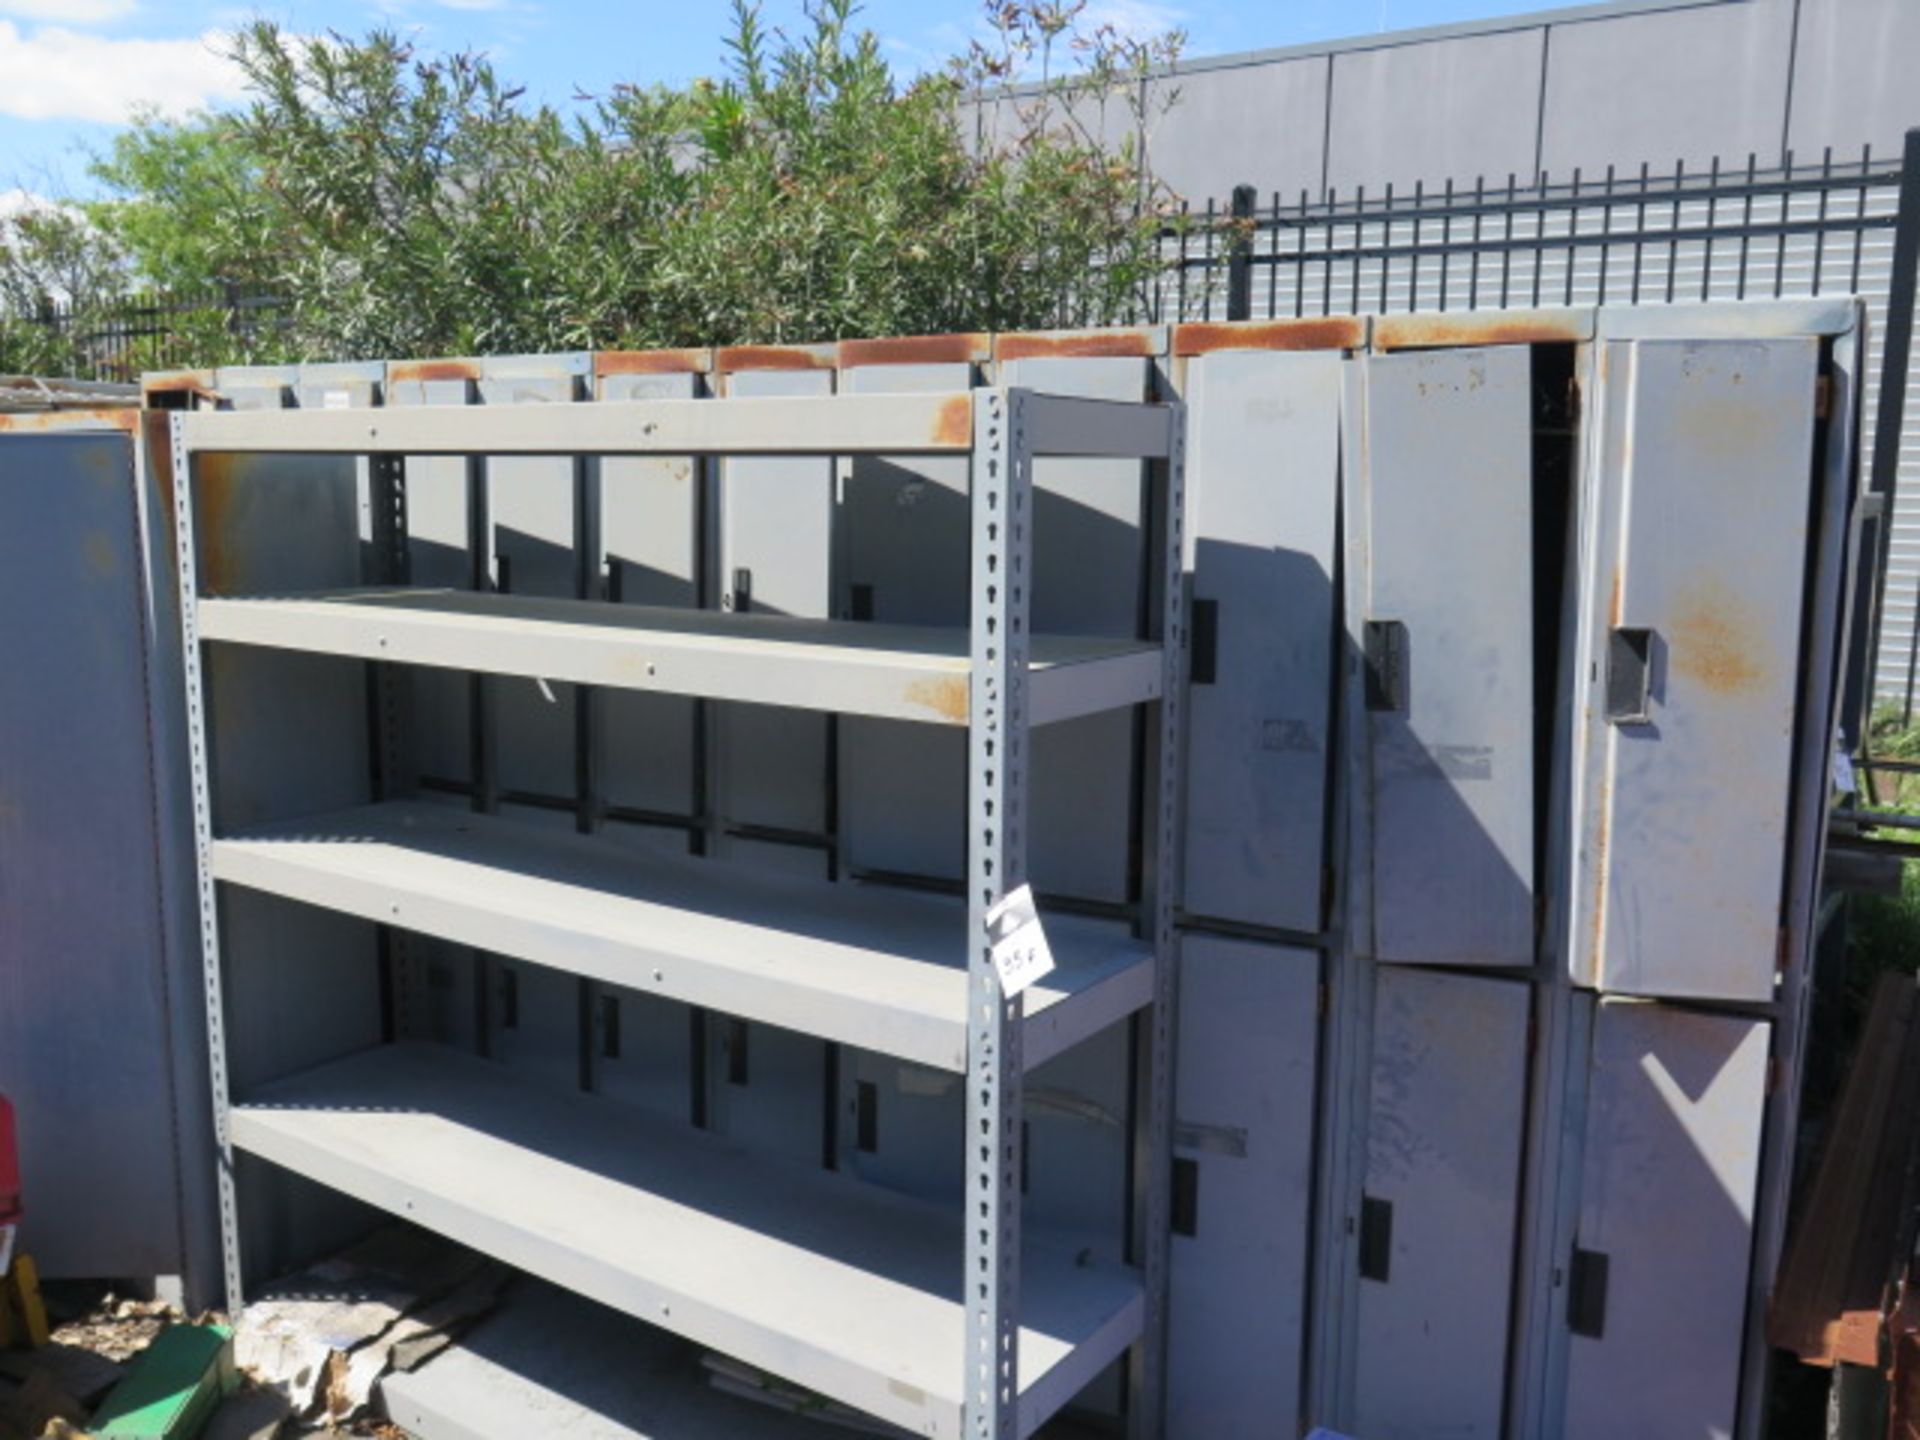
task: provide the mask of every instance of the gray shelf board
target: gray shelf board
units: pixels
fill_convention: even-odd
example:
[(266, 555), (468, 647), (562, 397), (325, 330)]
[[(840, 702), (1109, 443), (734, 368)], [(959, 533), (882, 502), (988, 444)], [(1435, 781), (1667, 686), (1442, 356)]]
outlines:
[[(966, 1068), (966, 911), (958, 899), (857, 883), (833, 883), (713, 860), (638, 852), (579, 834), (429, 802), (395, 801), (215, 839), (210, 854), (215, 879), (958, 1073)], [(1154, 962), (1151, 949), (1115, 922), (1049, 914), (1045, 924), (1059, 968), (1024, 993), (1025, 1064), (1034, 1067), (1152, 1001)]]
[[(408, 1045), (371, 1050), (265, 1087), (231, 1112), (232, 1143), (244, 1151), (474, 1247), (513, 1265), (922, 1435), (954, 1438), (960, 1434), (963, 1343), (961, 1208), (932, 1205), (827, 1172), (761, 1156), (714, 1135), (525, 1078), (501, 1066), (438, 1046)], [(1136, 1271), (1029, 1228), (1023, 1251), (1020, 1433), (1027, 1436), (1139, 1336), (1144, 1302)]]
[[(202, 639), (402, 663), (947, 725), (965, 725), (969, 718), (970, 637), (964, 628), (888, 625), (423, 588), (202, 599), (197, 604)], [(1032, 638), (1029, 687), (1031, 723), (1044, 724), (1158, 699), (1163, 679), (1157, 643), (1102, 637), (1037, 635)]]

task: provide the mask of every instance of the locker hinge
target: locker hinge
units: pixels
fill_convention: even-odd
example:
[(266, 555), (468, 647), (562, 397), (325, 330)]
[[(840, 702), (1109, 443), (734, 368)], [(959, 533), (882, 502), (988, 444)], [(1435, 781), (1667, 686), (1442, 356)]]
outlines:
[(1814, 416), (1816, 420), (1825, 420), (1829, 418), (1832, 406), (1833, 387), (1832, 378), (1829, 374), (1821, 374), (1816, 378), (1814, 398)]

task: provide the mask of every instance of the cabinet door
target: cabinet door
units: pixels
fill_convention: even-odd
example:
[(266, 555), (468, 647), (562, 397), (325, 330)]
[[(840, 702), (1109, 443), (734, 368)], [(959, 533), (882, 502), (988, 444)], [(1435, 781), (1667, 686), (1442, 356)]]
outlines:
[(1813, 456), (1817, 342), (1804, 339), (1613, 342), (1604, 357), (1594, 511), (1586, 565), (1582, 664), (1578, 668), (1577, 846), (1569, 955), (1574, 978), (1611, 993), (1763, 1001), (1773, 996), (1788, 819)]
[(1354, 1433), (1373, 1440), (1499, 1440), (1501, 1426), (1523, 1129), (1529, 986), (1513, 981), (1383, 967), (1377, 973), (1366, 1181), (1357, 1227), (1359, 1268)]
[(1336, 617), (1333, 573), (1338, 490), (1342, 356), (1241, 350), (1194, 357), (1187, 366), (1189, 531), (1192, 542), (1192, 592), (1201, 638), (1185, 721), (1188, 739), (1184, 908), (1192, 914), (1313, 933), (1321, 928)]
[(1565, 1434), (1569, 1439), (1722, 1440), (1734, 1433), (1770, 1035), (1767, 1023), (1754, 1019), (1697, 1013), (1640, 1001), (1607, 999), (1597, 1006), (1576, 1247), (1568, 1272), (1570, 1285)]
[(1299, 1409), (1313, 1161), (1319, 962), (1316, 954), (1190, 934), (1183, 941), (1176, 1092), (1176, 1214), (1171, 1253), (1167, 1434), (1225, 1440), (1264, 1440), (1293, 1435)]
[(1370, 870), (1372, 951), (1380, 960), (1483, 966), (1528, 965), (1533, 957), (1534, 801), (1530, 351), (1522, 347), (1408, 353), (1367, 359), (1349, 532), (1359, 598), (1351, 640), (1365, 674), (1361, 833)]

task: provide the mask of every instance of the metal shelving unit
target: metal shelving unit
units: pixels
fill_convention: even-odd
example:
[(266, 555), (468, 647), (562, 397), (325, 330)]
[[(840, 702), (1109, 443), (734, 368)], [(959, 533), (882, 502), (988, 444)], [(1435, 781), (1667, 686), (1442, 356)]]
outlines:
[[(236, 1150), (418, 1223), (922, 1435), (1021, 1440), (1129, 1349), (1134, 1433), (1159, 1434), (1170, 1193), (1173, 919), (1181, 682), (1184, 412), (1176, 405), (1095, 402), (998, 387), (941, 395), (609, 402), (589, 406), (181, 413), (171, 420), (196, 827), (229, 1303), (242, 1297)], [(421, 666), (965, 727), (969, 737), (966, 901), (639, 853), (580, 835), (386, 792), (368, 806), (215, 832), (219, 763), (201, 647), (241, 646)], [(966, 630), (616, 607), (602, 602), (407, 588), (201, 596), (195, 485), (217, 473), (224, 500), (272, 465), (233, 469), (234, 456), (368, 457), (374, 554), (405, 547), (405, 457), (427, 455), (850, 455), (960, 453), (970, 456), (971, 616)], [(965, 1203), (956, 1211), (758, 1153), (728, 1139), (533, 1082), (448, 1046), (387, 1042), (230, 1094), (224, 996), (235, 973), (273, 958), (222, 947), (221, 886), (246, 890), (876, 1051), (966, 1076)], [(1135, 923), (1048, 916), (1057, 969), (1023, 995), (1005, 996), (989, 952), (987, 912), (1026, 879), (1030, 727), (1136, 704), (1145, 706), (1144, 889)], [(1021, 1225), (1021, 1105), (1025, 1071), (1141, 1010), (1142, 1084), (1136, 1108), (1132, 1254), (1120, 1264)], [(1140, 458), (1155, 470), (1156, 617), (1150, 640), (1030, 636), (1032, 461), (1044, 455)], [(374, 679), (370, 751), (392, 749), (400, 686)]]

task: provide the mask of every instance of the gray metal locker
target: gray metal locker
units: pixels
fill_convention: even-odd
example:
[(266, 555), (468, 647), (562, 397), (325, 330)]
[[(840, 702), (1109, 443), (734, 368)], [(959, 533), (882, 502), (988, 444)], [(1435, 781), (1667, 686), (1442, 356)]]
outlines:
[(1576, 981), (1614, 993), (1759, 1001), (1772, 998), (1781, 942), (1781, 907), (1799, 672), (1801, 609), (1808, 548), (1818, 341), (1802, 339), (1617, 341), (1606, 344), (1587, 557), (1583, 649), (1577, 680), (1576, 812), (1580, 826), (1570, 892), (1569, 964)]
[(1171, 1258), (1167, 1434), (1221, 1440), (1269, 1440), (1296, 1435), (1305, 1328), (1318, 1040), (1319, 957), (1315, 954), (1189, 933), (1183, 940), (1176, 1091), (1175, 1231)]
[(1366, 358), (1363, 402), (1350, 452), (1348, 537), (1360, 613), (1348, 616), (1354, 662), (1363, 667), (1365, 720), (1355, 827), (1371, 896), (1369, 953), (1381, 960), (1485, 966), (1530, 965), (1534, 938), (1534, 809), (1530, 351), (1524, 346), (1403, 353)]
[[(583, 523), (582, 502), (590, 503), (586, 474), (593, 462), (559, 457), (494, 456), (485, 459), (488, 525), (495, 585), (506, 593), (576, 599), (595, 577), (582, 575), (575, 561), (575, 536)], [(503, 813), (526, 814), (529, 808), (504, 798), (520, 794), (568, 803), (576, 799), (575, 687), (511, 677), (489, 677), (485, 682), (498, 788), (503, 797)], [(482, 361), (476, 399), (484, 405), (571, 404), (584, 398), (590, 375), (590, 356), (576, 355), (490, 357)]]
[[(941, 625), (960, 624), (968, 605), (968, 468), (965, 459), (922, 455), (907, 457), (854, 456), (845, 474), (840, 502), (841, 602), (849, 615), (887, 623)], [(966, 835), (954, 818), (964, 812), (965, 736), (954, 729), (848, 716), (840, 724), (840, 814), (844, 861), (850, 869), (959, 880), (964, 864)], [(971, 388), (977, 378), (974, 360), (964, 358), (922, 363), (859, 364), (843, 368), (839, 384), (846, 393), (954, 392)], [(1034, 807), (1045, 775), (1044, 730), (1035, 730)], [(1036, 838), (1033, 843), (1035, 882), (1043, 885), (1042, 848)], [(985, 337), (951, 337), (970, 342), (985, 359)], [(1037, 536), (1040, 496), (1035, 494)], [(1036, 607), (1032, 623), (1044, 625)]]
[(1191, 460), (1190, 545), (1196, 615), (1205, 617), (1189, 699), (1188, 794), (1183, 906), (1191, 914), (1312, 933), (1322, 928), (1336, 614), (1334, 575), (1340, 456), (1341, 354), (1240, 350), (1195, 355), (1184, 366)]
[[(830, 563), (834, 493), (834, 461), (816, 457), (727, 457), (720, 464), (719, 579), (722, 609), (819, 618), (831, 615)], [(721, 821), (825, 837), (828, 827), (828, 717), (817, 713), (741, 705), (717, 706), (715, 758)], [(738, 397), (831, 394), (835, 388), (830, 349), (809, 354), (814, 368), (731, 371), (723, 375), (724, 394)], [(819, 872), (817, 856), (770, 854), (786, 847), (729, 845), (723, 853), (740, 858), (767, 852), (774, 863), (792, 863)]]
[[(952, 624), (965, 612), (965, 529), (954, 521), (967, 502), (963, 462), (923, 456), (906, 459), (859, 457), (851, 467), (843, 497), (844, 602), (853, 613), (891, 623)], [(1031, 611), (1036, 632), (1131, 636), (1139, 625), (1142, 545), (1140, 466), (1134, 461), (1053, 459), (1035, 463), (1036, 584)], [(842, 823), (851, 868), (958, 879), (965, 836), (957, 826), (942, 822), (960, 805), (965, 760), (959, 739), (942, 728), (850, 718), (841, 726)], [(1036, 888), (1100, 901), (1121, 902), (1128, 895), (1130, 714), (1118, 712), (1042, 727), (1034, 733), (1032, 868)], [(1138, 400), (1147, 395), (1152, 369), (1143, 357), (1053, 355), (1009, 360), (1000, 367), (1002, 382), (1090, 398)], [(975, 364), (965, 359), (925, 363), (859, 364), (843, 371), (842, 386), (852, 393), (938, 392), (968, 388), (975, 380)]]
[[(602, 592), (608, 600), (628, 604), (697, 607), (703, 462), (694, 457), (619, 457), (598, 459), (599, 541)], [(594, 724), (600, 794), (609, 807), (692, 817), (700, 810), (701, 798), (694, 793), (696, 702), (684, 697), (610, 691), (596, 695)], [(693, 399), (701, 392), (697, 373), (605, 373), (603, 369), (614, 356), (595, 356), (597, 400)]]
[(1358, 1291), (1352, 1431), (1371, 1440), (1498, 1440), (1501, 1428), (1525, 1104), (1529, 987), (1519, 982), (1382, 966), (1376, 972), (1366, 1176), (1357, 1227)]
[(1681, 1010), (1641, 1001), (1606, 998), (1597, 1005), (1576, 1248), (1569, 1266), (1567, 1386), (1564, 1435), (1570, 1440), (1723, 1440), (1734, 1431), (1770, 1031), (1764, 1020)]

